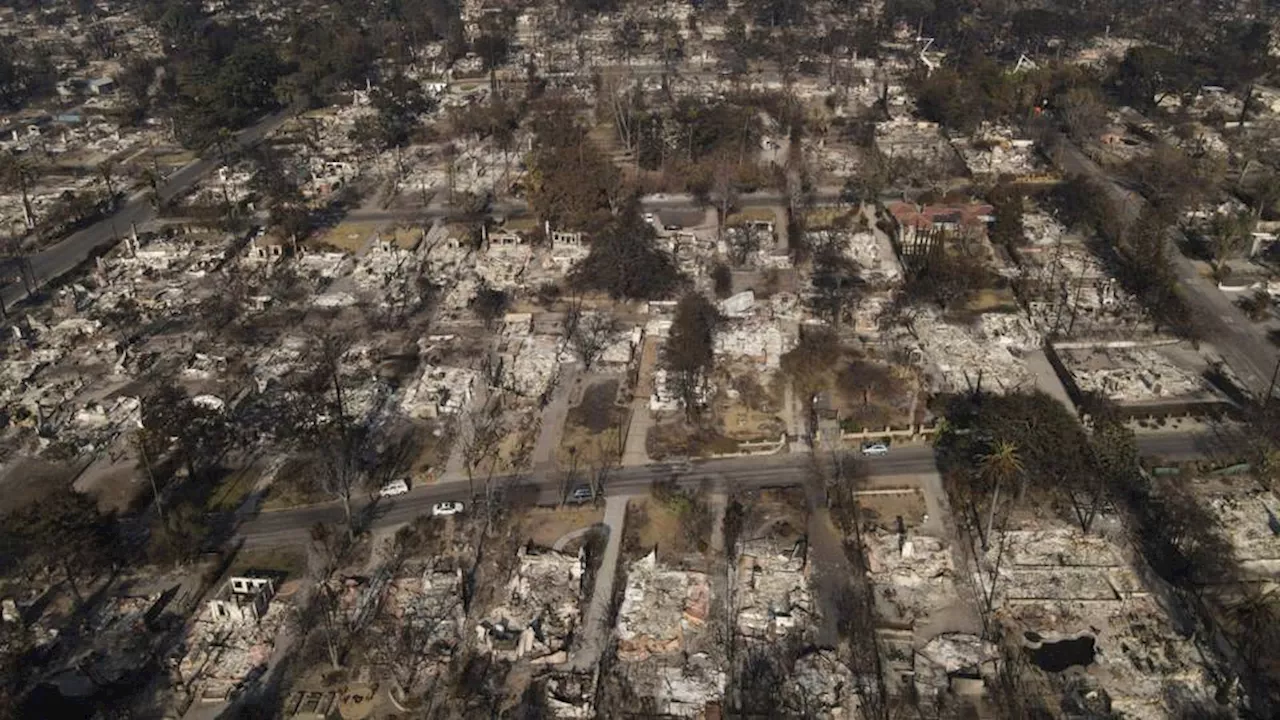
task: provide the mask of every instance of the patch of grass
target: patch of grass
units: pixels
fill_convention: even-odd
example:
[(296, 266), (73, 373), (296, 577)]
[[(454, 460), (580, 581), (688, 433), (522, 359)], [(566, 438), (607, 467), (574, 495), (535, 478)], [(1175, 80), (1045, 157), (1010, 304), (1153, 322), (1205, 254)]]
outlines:
[(311, 461), (304, 458), (291, 458), (280, 470), (267, 490), (261, 506), (261, 510), (278, 510), (330, 500), (316, 481), (318, 470)]
[(380, 227), (379, 223), (344, 222), (335, 227), (318, 240), (318, 245), (333, 247), (346, 252), (355, 253), (362, 249)]
[(583, 394), (581, 403), (569, 410), (567, 422), (581, 426), (594, 433), (600, 433), (618, 424), (625, 411), (615, 405), (619, 382), (615, 380), (592, 384)]
[(1011, 290), (1004, 288), (1000, 289), (985, 289), (977, 293), (966, 306), (967, 311), (976, 313), (999, 312), (1018, 312), (1017, 301)]
[(307, 565), (306, 555), (304, 551), (295, 547), (276, 547), (241, 551), (230, 565), (229, 573), (233, 575), (253, 570), (282, 572), (289, 579), (300, 577), (305, 574)]
[(739, 448), (739, 441), (729, 438), (712, 428), (700, 427), (691, 427), (682, 421), (654, 426), (650, 428), (646, 441), (646, 449), (651, 458), (658, 461), (673, 456), (682, 457), (706, 457), (737, 452)]
[(212, 492), (206, 500), (205, 505), (206, 512), (214, 513), (223, 512), (235, 512), (252, 491), (260, 475), (259, 471), (254, 467), (239, 469), (225, 477)]

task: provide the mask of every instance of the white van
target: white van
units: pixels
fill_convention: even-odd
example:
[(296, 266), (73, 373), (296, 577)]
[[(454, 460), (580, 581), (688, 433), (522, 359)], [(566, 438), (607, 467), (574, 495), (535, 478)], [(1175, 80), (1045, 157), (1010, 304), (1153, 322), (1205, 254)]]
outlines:
[(379, 496), (384, 498), (398, 496), (409, 492), (409, 486), (407, 480), (403, 479), (398, 479), (388, 483), (381, 488), (379, 492)]

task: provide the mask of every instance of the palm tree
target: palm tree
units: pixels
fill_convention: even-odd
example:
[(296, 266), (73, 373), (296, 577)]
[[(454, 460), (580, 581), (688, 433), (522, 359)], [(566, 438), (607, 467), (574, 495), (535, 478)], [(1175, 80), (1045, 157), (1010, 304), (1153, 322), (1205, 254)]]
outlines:
[(1017, 445), (1011, 441), (999, 440), (993, 444), (989, 452), (979, 457), (979, 476), (994, 484), (986, 531), (981, 538), (983, 551), (988, 550), (988, 542), (992, 532), (1002, 484), (1006, 481), (1022, 475), (1024, 469)]

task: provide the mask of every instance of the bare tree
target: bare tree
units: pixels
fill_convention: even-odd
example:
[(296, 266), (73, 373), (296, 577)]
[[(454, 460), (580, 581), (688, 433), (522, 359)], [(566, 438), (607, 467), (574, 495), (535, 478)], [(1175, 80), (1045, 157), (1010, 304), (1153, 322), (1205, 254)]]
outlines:
[(326, 494), (340, 501), (343, 508), (348, 539), (354, 541), (356, 528), (353, 522), (353, 496), (364, 486), (375, 457), (372, 431), (368, 426), (350, 417), (341, 377), (341, 360), (347, 348), (345, 339), (333, 334), (327, 334), (315, 338), (310, 367), (293, 393), (295, 403), (291, 411), (296, 439), (304, 451), (310, 453), (319, 465), (318, 479)]
[(349, 633), (340, 600), (340, 583), (336, 576), (339, 565), (349, 549), (351, 544), (348, 538), (324, 523), (318, 523), (312, 527), (310, 542), (308, 546), (308, 571), (313, 584), (313, 591), (304, 616), (308, 626), (313, 627), (319, 626), (331, 666), (335, 669), (341, 668)]
[(0, 155), (0, 185), (11, 190), (17, 190), (21, 196), (25, 224), (29, 231), (36, 227), (37, 221), (30, 196), (30, 188), (40, 176), (41, 171), (35, 162), (27, 156), (9, 153)]
[(565, 332), (567, 341), (582, 362), (585, 371), (589, 372), (604, 352), (616, 339), (620, 330), (620, 324), (616, 318), (609, 313), (587, 312), (582, 311), (580, 300), (570, 305), (565, 322)]

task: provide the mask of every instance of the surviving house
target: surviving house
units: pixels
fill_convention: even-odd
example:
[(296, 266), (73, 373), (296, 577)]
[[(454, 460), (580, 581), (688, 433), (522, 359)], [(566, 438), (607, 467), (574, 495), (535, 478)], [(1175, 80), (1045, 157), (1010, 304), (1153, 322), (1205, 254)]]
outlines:
[(940, 204), (920, 206), (913, 203), (899, 201), (888, 203), (886, 207), (893, 219), (895, 226), (894, 241), (900, 256), (905, 259), (922, 256), (928, 253), (935, 244), (947, 238), (982, 238), (986, 236), (987, 225), (993, 220), (993, 206), (984, 203)]

